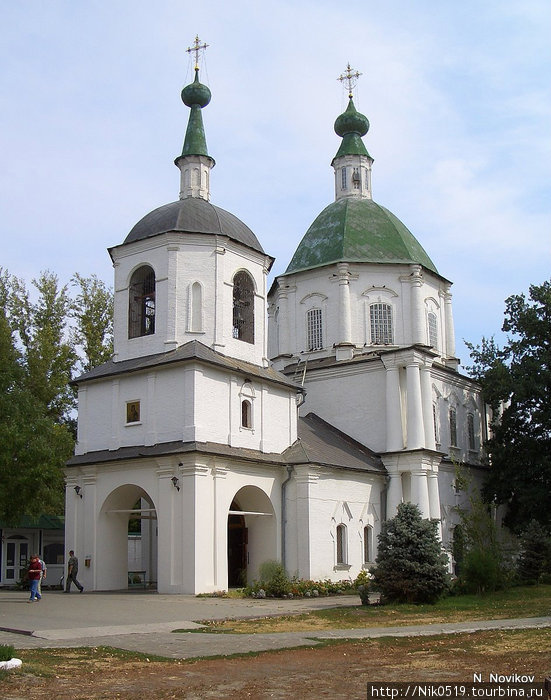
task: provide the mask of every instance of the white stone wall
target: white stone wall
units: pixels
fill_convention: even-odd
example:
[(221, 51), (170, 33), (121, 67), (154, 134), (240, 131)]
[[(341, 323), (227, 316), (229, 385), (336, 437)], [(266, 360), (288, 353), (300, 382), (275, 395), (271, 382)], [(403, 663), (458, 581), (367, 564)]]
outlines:
[[(281, 452), (296, 440), (296, 394), (293, 389), (251, 377), (248, 383), (246, 377), (229, 373), (223, 369), (192, 362), (180, 366), (168, 365), (152, 371), (138, 372), (85, 383), (79, 393), (79, 414), (77, 454), (136, 445), (149, 445), (178, 440), (187, 441), (214, 442), (269, 452)], [(252, 429), (241, 427), (241, 402), (245, 397), (252, 403)], [(126, 404), (134, 401), (140, 401), (140, 422), (126, 423)], [(251, 396), (242, 394), (245, 385)]]
[[(383, 303), (391, 305), (393, 318), (394, 345), (429, 344), (428, 325), (428, 312), (435, 313), (437, 320), (438, 344), (436, 350), (442, 358), (450, 355), (449, 323), (446, 314), (451, 314), (451, 305), (446, 309), (445, 298), (449, 297), (449, 283), (417, 265), (377, 265), (352, 263), (348, 265), (349, 310), (343, 308), (343, 296), (339, 294), (339, 272), (337, 264), (277, 278), (270, 295), (270, 338), (269, 357), (274, 358), (282, 354), (300, 355), (304, 353), (313, 358), (335, 355), (334, 345), (349, 340), (338, 335), (342, 332), (341, 318), (349, 312), (350, 318), (351, 343), (358, 349), (373, 348), (370, 326), (369, 307), (372, 303)], [(324, 349), (308, 353), (306, 313), (313, 308), (322, 309)], [(278, 367), (285, 363), (275, 362)]]
[[(195, 338), (225, 354), (264, 366), (266, 359), (265, 327), (266, 279), (269, 258), (227, 239), (204, 235), (180, 234), (165, 234), (112, 249), (115, 273), (114, 360), (120, 360), (169, 351)], [(132, 273), (144, 264), (154, 268), (156, 282), (155, 334), (128, 339), (128, 287)], [(233, 276), (240, 270), (245, 270), (253, 277), (255, 288), (255, 339), (253, 344), (232, 338), (233, 311)], [(202, 297), (201, 330), (191, 324), (191, 287), (196, 282), (201, 285)]]

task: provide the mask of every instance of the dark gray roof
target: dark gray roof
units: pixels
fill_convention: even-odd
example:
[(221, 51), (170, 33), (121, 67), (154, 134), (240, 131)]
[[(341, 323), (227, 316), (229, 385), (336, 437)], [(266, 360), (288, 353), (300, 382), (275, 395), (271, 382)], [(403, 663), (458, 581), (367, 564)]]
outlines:
[(155, 236), (160, 234), (174, 231), (183, 233), (221, 235), (225, 236), (263, 254), (263, 249), (255, 235), (248, 226), (230, 212), (213, 205), (204, 199), (192, 197), (188, 197), (160, 207), (150, 212), (135, 225), (125, 239), (123, 245)]
[(322, 466), (342, 468), (365, 471), (373, 471), (385, 474), (386, 470), (379, 455), (322, 419), (314, 413), (310, 413), (299, 419), (298, 430), (299, 440), (284, 453), (288, 464), (316, 464)]
[(116, 362), (112, 360), (96, 367), (73, 380), (72, 384), (80, 384), (85, 382), (117, 375), (141, 371), (174, 363), (195, 360), (235, 371), (245, 375), (295, 388), (298, 392), (305, 390), (283, 374), (270, 367), (264, 368), (254, 364), (228, 357), (215, 351), (196, 340), (193, 340), (171, 351)]
[(312, 464), (322, 467), (385, 473), (386, 471), (378, 455), (321, 419), (311, 412), (304, 418), (300, 418), (298, 424), (299, 439), (283, 453), (264, 453), (258, 450), (232, 447), (225, 444), (173, 441), (150, 446), (140, 446), (123, 447), (116, 450), (104, 450), (73, 456), (66, 464), (70, 467), (91, 464), (98, 464), (131, 459), (148, 458), (165, 455), (197, 452), (217, 455), (274, 466)]

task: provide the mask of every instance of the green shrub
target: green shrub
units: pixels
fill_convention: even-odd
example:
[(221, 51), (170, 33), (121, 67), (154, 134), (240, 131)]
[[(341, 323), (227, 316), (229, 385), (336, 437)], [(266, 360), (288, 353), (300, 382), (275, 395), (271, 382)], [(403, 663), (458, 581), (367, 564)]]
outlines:
[(374, 572), (374, 584), (381, 590), (382, 602), (433, 603), (447, 591), (449, 584), (449, 578), (447, 572), (447, 557), (441, 550), (436, 521), (423, 519), (419, 507), (411, 503), (403, 503), (398, 506), (396, 517), (384, 523), (379, 539), (379, 547)]
[(499, 557), (491, 550), (485, 551), (478, 548), (471, 548), (466, 554), (464, 559), (462, 576), (463, 588), (464, 592), (482, 594), (498, 590), (504, 586), (504, 578)]
[(537, 521), (532, 520), (527, 527), (521, 537), (521, 551), (518, 563), (517, 572), (520, 583), (530, 585), (537, 584), (545, 570), (549, 546), (549, 538), (541, 526)]
[(8, 661), (15, 656), (15, 648), (11, 645), (0, 644), (0, 661)]
[(267, 595), (271, 597), (281, 597), (290, 593), (291, 583), (283, 565), (275, 560), (269, 560), (261, 564), (259, 572), (260, 576), (260, 587), (264, 589)]

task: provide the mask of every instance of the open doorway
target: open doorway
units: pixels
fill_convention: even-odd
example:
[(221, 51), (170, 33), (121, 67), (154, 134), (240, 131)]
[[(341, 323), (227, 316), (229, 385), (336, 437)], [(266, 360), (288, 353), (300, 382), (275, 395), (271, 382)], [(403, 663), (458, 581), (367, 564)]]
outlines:
[[(247, 548), (248, 534), (244, 515), (230, 513), (228, 516), (228, 588), (242, 587), (246, 585), (247, 579)], [(237, 501), (233, 500), (231, 504), (230, 511), (240, 511), (241, 509)]]

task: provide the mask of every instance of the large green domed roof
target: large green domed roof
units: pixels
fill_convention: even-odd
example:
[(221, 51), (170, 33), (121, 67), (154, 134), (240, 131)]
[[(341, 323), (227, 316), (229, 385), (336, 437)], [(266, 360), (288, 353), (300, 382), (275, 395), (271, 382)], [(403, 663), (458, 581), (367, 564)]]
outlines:
[(437, 274), (437, 269), (419, 242), (400, 220), (385, 208), (366, 198), (342, 198), (331, 204), (322, 211), (309, 228), (298, 247), (287, 269), (285, 274), (318, 267), (341, 261), (350, 262), (419, 264)]

